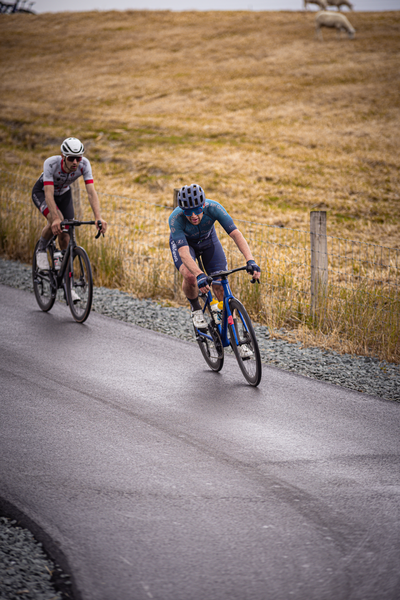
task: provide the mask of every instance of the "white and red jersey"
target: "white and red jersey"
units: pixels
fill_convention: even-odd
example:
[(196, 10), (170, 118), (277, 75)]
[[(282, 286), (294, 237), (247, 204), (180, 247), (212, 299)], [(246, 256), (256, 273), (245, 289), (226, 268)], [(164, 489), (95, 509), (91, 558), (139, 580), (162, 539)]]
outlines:
[(62, 156), (58, 155), (46, 159), (44, 163), (44, 170), (39, 179), (39, 181), (43, 181), (43, 186), (51, 185), (54, 186), (54, 196), (60, 196), (70, 189), (70, 184), (75, 181), (82, 175), (86, 185), (94, 182), (90, 163), (88, 159), (83, 156), (75, 172), (67, 173), (64, 169), (64, 160)]

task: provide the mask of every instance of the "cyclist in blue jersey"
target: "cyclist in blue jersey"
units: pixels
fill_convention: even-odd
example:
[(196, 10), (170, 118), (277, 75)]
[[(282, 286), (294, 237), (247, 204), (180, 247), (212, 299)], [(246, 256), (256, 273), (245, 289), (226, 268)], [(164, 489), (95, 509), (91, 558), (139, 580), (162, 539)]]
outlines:
[[(203, 190), (198, 184), (184, 185), (178, 192), (178, 206), (169, 217), (170, 235), (170, 247), (175, 266), (183, 276), (182, 288), (191, 306), (193, 323), (196, 328), (203, 328), (207, 327), (198, 297), (199, 290), (204, 293), (208, 292), (209, 288), (206, 275), (199, 267), (195, 260), (201, 257), (204, 268), (208, 275), (213, 275), (227, 269), (227, 260), (221, 244), (215, 230), (214, 224), (217, 220), (234, 241), (247, 262), (247, 271), (255, 280), (260, 278), (260, 268), (255, 262), (247, 242), (224, 207), (217, 202), (206, 198)], [(213, 291), (218, 300), (223, 300), (223, 292), (221, 283), (213, 281)]]
[(83, 156), (85, 148), (78, 138), (68, 137), (61, 145), (61, 155), (51, 157), (45, 160), (43, 172), (35, 184), (32, 191), (32, 201), (47, 219), (48, 223), (42, 231), (36, 256), (37, 265), (40, 270), (49, 270), (49, 262), (45, 248), (52, 235), (58, 235), (60, 249), (65, 250), (68, 244), (69, 234), (61, 230), (60, 224), (63, 219), (74, 219), (74, 211), (70, 184), (83, 175), (86, 186), (88, 197), (96, 222), (96, 226), (99, 230), (98, 222), (100, 221), (102, 234), (106, 232), (107, 224), (101, 217), (99, 200), (95, 189), (91, 167), (89, 160)]

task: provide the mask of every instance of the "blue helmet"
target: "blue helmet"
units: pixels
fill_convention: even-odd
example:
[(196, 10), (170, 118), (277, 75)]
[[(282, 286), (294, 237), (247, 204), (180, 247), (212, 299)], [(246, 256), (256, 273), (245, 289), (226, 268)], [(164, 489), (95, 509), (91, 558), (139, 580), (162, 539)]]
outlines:
[(205, 194), (203, 190), (200, 185), (194, 184), (189, 185), (185, 185), (178, 191), (178, 195), (177, 199), (179, 207), (184, 210), (193, 209), (200, 207), (204, 204), (206, 199)]

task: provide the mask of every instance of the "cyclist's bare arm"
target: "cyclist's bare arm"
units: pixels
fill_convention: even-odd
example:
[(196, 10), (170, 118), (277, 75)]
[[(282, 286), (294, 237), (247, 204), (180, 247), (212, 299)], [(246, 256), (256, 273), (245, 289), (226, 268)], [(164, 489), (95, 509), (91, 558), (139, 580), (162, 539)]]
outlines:
[(89, 202), (91, 206), (96, 222), (96, 227), (98, 228), (97, 222), (99, 221), (103, 224), (101, 229), (102, 233), (105, 233), (107, 229), (107, 222), (103, 220), (101, 216), (100, 205), (99, 199), (93, 183), (87, 183), (86, 186)]
[(62, 219), (56, 205), (54, 198), (54, 185), (45, 185), (44, 188), (45, 198), (46, 204), (49, 210), (49, 221), (53, 235), (58, 235), (62, 233), (60, 225)]
[(197, 264), (193, 259), (190, 253), (189, 246), (181, 246), (178, 251), (183, 263), (188, 270), (196, 277), (202, 273)]
[[(192, 257), (188, 246), (181, 246), (178, 250), (180, 256), (182, 260), (183, 264), (190, 273), (192, 273), (197, 279), (197, 276), (203, 273), (196, 262), (194, 261)], [(208, 292), (210, 288), (207, 284), (206, 286), (200, 288), (200, 291), (204, 293)], [(197, 287), (196, 285), (195, 285), (192, 294)]]
[[(243, 255), (246, 261), (246, 262), (250, 260), (254, 260), (253, 256), (246, 240), (242, 234), (239, 229), (236, 229), (229, 234), (232, 239), (233, 239), (239, 250)], [(260, 272), (255, 271), (252, 276), (256, 279), (260, 279)]]

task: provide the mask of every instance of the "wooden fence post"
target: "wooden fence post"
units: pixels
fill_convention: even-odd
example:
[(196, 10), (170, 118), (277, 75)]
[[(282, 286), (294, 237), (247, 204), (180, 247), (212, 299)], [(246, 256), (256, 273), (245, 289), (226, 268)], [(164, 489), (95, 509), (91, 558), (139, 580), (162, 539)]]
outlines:
[(319, 309), (321, 301), (325, 300), (328, 281), (328, 265), (327, 242), (327, 232), (326, 211), (312, 211), (310, 215), (311, 259), (311, 311), (312, 317), (316, 317)]
[[(176, 299), (178, 294), (178, 287), (179, 285), (178, 272), (174, 265), (174, 299)], [(175, 209), (178, 205), (178, 201), (177, 201), (179, 189), (174, 188), (173, 193), (173, 209)]]
[(75, 219), (80, 220), (82, 220), (83, 216), (83, 212), (82, 208), (80, 190), (79, 181), (77, 180), (70, 184), (71, 190), (74, 209), (74, 213)]

